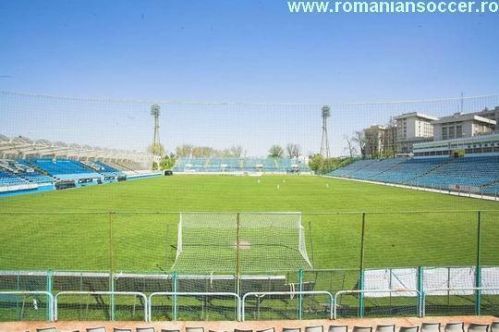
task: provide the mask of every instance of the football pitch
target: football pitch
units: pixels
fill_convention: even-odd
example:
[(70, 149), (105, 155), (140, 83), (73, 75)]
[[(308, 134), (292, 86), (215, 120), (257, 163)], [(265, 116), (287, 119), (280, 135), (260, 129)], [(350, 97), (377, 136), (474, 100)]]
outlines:
[[(480, 220), (480, 259), (482, 265), (499, 265), (499, 253), (497, 242), (499, 235), (499, 203), (365, 183), (309, 176), (219, 176), (175, 175), (85, 188), (0, 199), (0, 270), (66, 270), (155, 272), (171, 270), (176, 258), (179, 212), (301, 212), (307, 252), (314, 269), (339, 269), (358, 268), (361, 255), (362, 223), (364, 218), (363, 259), (364, 267), (465, 266), (475, 265), (477, 257), (477, 227)], [(223, 267), (235, 265), (220, 263), (222, 259), (236, 261), (230, 254), (218, 258), (210, 254), (215, 250), (207, 246), (198, 248), (199, 255), (180, 272), (222, 272)], [(273, 268), (263, 261), (247, 269), (263, 272)], [(265, 234), (277, 238), (280, 234)]]

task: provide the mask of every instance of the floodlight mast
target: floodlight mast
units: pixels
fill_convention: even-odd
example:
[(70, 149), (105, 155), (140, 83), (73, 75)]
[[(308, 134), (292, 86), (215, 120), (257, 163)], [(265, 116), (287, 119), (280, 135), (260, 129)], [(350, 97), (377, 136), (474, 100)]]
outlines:
[(327, 120), (330, 116), (330, 108), (328, 105), (324, 105), (321, 110), (322, 110), (322, 132), (321, 147), (320, 152), (321, 156), (327, 159), (330, 157), (330, 152), (328, 136), (327, 121)]
[(151, 105), (151, 110), (150, 114), (153, 116), (154, 120), (154, 131), (152, 147), (153, 161), (153, 165), (156, 164), (158, 168), (162, 157), (162, 152), (159, 135), (159, 122), (160, 110), (160, 106), (156, 104)]

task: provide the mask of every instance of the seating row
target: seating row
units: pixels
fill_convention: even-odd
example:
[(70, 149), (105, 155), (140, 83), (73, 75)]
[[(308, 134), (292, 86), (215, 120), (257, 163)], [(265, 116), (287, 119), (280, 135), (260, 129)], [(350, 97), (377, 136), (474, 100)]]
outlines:
[(462, 187), (473, 187), (467, 190), (475, 192), (480, 191), (484, 193), (494, 193), (498, 189), (492, 186), (499, 181), (499, 156), (489, 156), (487, 157), (443, 158), (413, 159), (397, 158), (378, 160), (360, 160), (353, 163), (342, 168), (332, 171), (329, 175), (356, 179), (398, 184), (427, 187), (444, 190), (466, 190)]

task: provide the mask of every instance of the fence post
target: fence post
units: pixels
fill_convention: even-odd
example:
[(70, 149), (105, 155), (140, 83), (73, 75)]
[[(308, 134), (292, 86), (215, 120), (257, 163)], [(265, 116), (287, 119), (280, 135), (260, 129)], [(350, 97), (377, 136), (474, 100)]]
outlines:
[(424, 307), (424, 294), (423, 275), (423, 271), (424, 271), (422, 266), (417, 267), (417, 289), (419, 293), (418, 294), (418, 315), (419, 317), (423, 317)]
[(362, 214), (362, 218), (361, 241), (360, 261), (359, 274), (359, 290), (362, 290), (359, 294), (359, 317), (363, 319), (365, 311), (364, 302), (364, 295), (362, 291), (364, 290), (364, 252), (365, 230), (365, 225), (366, 221), (365, 216), (365, 212), (363, 212)]
[[(22, 320), (22, 310), (20, 310), (19, 301), (19, 297), (16, 297), (16, 310), (17, 318), (18, 320)], [(18, 270), (16, 278), (16, 289), (14, 290), (20, 291), (20, 273)]]
[(109, 291), (111, 292), (110, 297), (110, 311), (109, 316), (111, 321), (115, 321), (115, 305), (114, 288), (115, 290), (114, 283), (114, 274), (113, 276), (114, 268), (114, 263), (113, 240), (113, 212), (110, 211), (109, 214), (109, 266), (110, 270), (109, 279)]
[[(53, 276), (53, 272), (50, 270), (48, 270), (47, 273), (46, 287), (46, 291), (52, 294), (52, 288), (53, 282), (52, 278)], [(47, 320), (49, 321), (53, 319), (52, 310), (53, 310), (52, 305), (47, 305)], [(48, 304), (49, 303), (51, 302), (49, 298)]]
[(241, 269), (240, 264), (240, 215), (239, 211), (236, 215), (236, 272), (236, 281), (236, 293), (239, 297), (240, 295), (240, 273)]
[(303, 269), (301, 269), (298, 271), (298, 275), (299, 291), (300, 293), (298, 297), (298, 320), (302, 320), (303, 318), (303, 293), (300, 292), (303, 292), (304, 272)]
[(177, 290), (177, 272), (173, 272), (172, 275), (172, 286), (174, 294), (173, 296), (172, 315), (173, 321), (176, 321), (177, 319), (177, 294), (176, 296)]
[(313, 235), (312, 229), (312, 225), (311, 220), (309, 220), (308, 225), (309, 225), (309, 229), (308, 234), (309, 234), (308, 239), (309, 239), (310, 247), (311, 258), (312, 266), (314, 265), (314, 249), (313, 238), (312, 233)]
[[(481, 256), (480, 258), (481, 252), (481, 211), (477, 211), (477, 248), (476, 257), (475, 280), (475, 287), (481, 287)], [(481, 312), (481, 292), (478, 288), (475, 292), (475, 314), (480, 316)]]

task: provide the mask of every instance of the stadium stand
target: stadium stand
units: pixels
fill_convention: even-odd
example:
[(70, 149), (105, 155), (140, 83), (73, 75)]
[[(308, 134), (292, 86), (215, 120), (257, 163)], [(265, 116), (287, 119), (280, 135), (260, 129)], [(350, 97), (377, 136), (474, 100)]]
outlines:
[(244, 165), (244, 171), (249, 171), (247, 172), (255, 171), (259, 160), (250, 158), (251, 159), (246, 159), (243, 161)]
[[(120, 181), (137, 178), (141, 178), (160, 175), (160, 172), (152, 172), (148, 170), (141, 170), (123, 171), (105, 162), (98, 160), (88, 161), (80, 161), (63, 158), (54, 159), (42, 158), (33, 158), (31, 159), (20, 159), (16, 160), (8, 159), (0, 159), (0, 194), (9, 196), (13, 195), (57, 189), (72, 188), (104, 183)], [(141, 166), (132, 161), (127, 163), (130, 167)]]
[(21, 185), (26, 183), (27, 181), (22, 179), (22, 178), (9, 174), (10, 173), (0, 171), (0, 186), (8, 186)]
[(281, 158), (282, 159), (266, 158), (183, 158), (177, 160), (173, 170), (174, 172), (217, 173), (244, 172), (258, 172), (275, 173), (298, 172), (310, 172), (308, 165), (304, 162)]
[(380, 175), (395, 166), (406, 160), (402, 158), (395, 158), (391, 159), (378, 160), (375, 162), (369, 163), (368, 167), (361, 168), (355, 172), (355, 177), (360, 179), (373, 180), (376, 176)]
[(96, 179), (98, 178), (102, 178), (102, 176), (92, 169), (86, 166), (80, 162), (74, 160), (64, 159), (35, 159), (33, 160), (25, 160), (26, 164), (43, 170), (52, 176), (62, 180)]
[(54, 183), (54, 178), (35, 169), (27, 164), (22, 160), (18, 160), (16, 161), (8, 161), (12, 168), (14, 168), (14, 173), (15, 175), (31, 182), (38, 183)]
[(409, 159), (404, 162), (398, 164), (391, 168), (377, 174), (372, 180), (377, 181), (401, 184), (410, 184), (415, 183), (415, 180), (430, 172), (434, 169), (439, 166), (447, 160), (444, 159), (434, 158), (432, 159)]
[(228, 158), (226, 159), (220, 159), (220, 166), (222, 171), (226, 172), (241, 171), (243, 162), (241, 159), (237, 158)]
[(126, 179), (126, 175), (122, 171), (108, 165), (101, 161), (80, 161), (86, 166), (91, 168), (104, 176), (104, 181), (107, 182), (111, 182), (124, 180)]
[(341, 177), (345, 177), (349, 178), (353, 177), (353, 174), (365, 168), (370, 167), (368, 166), (372, 164), (377, 161), (375, 160), (359, 160), (346, 166), (341, 168), (339, 168), (330, 173), (330, 175)]
[(345, 167), (334, 170), (329, 175), (333, 176), (407, 185), (446, 190), (480, 193), (491, 195), (496, 195), (499, 191), (499, 156), (482, 156), (478, 157), (448, 158), (420, 158), (416, 159), (396, 158), (381, 160), (359, 160)]

